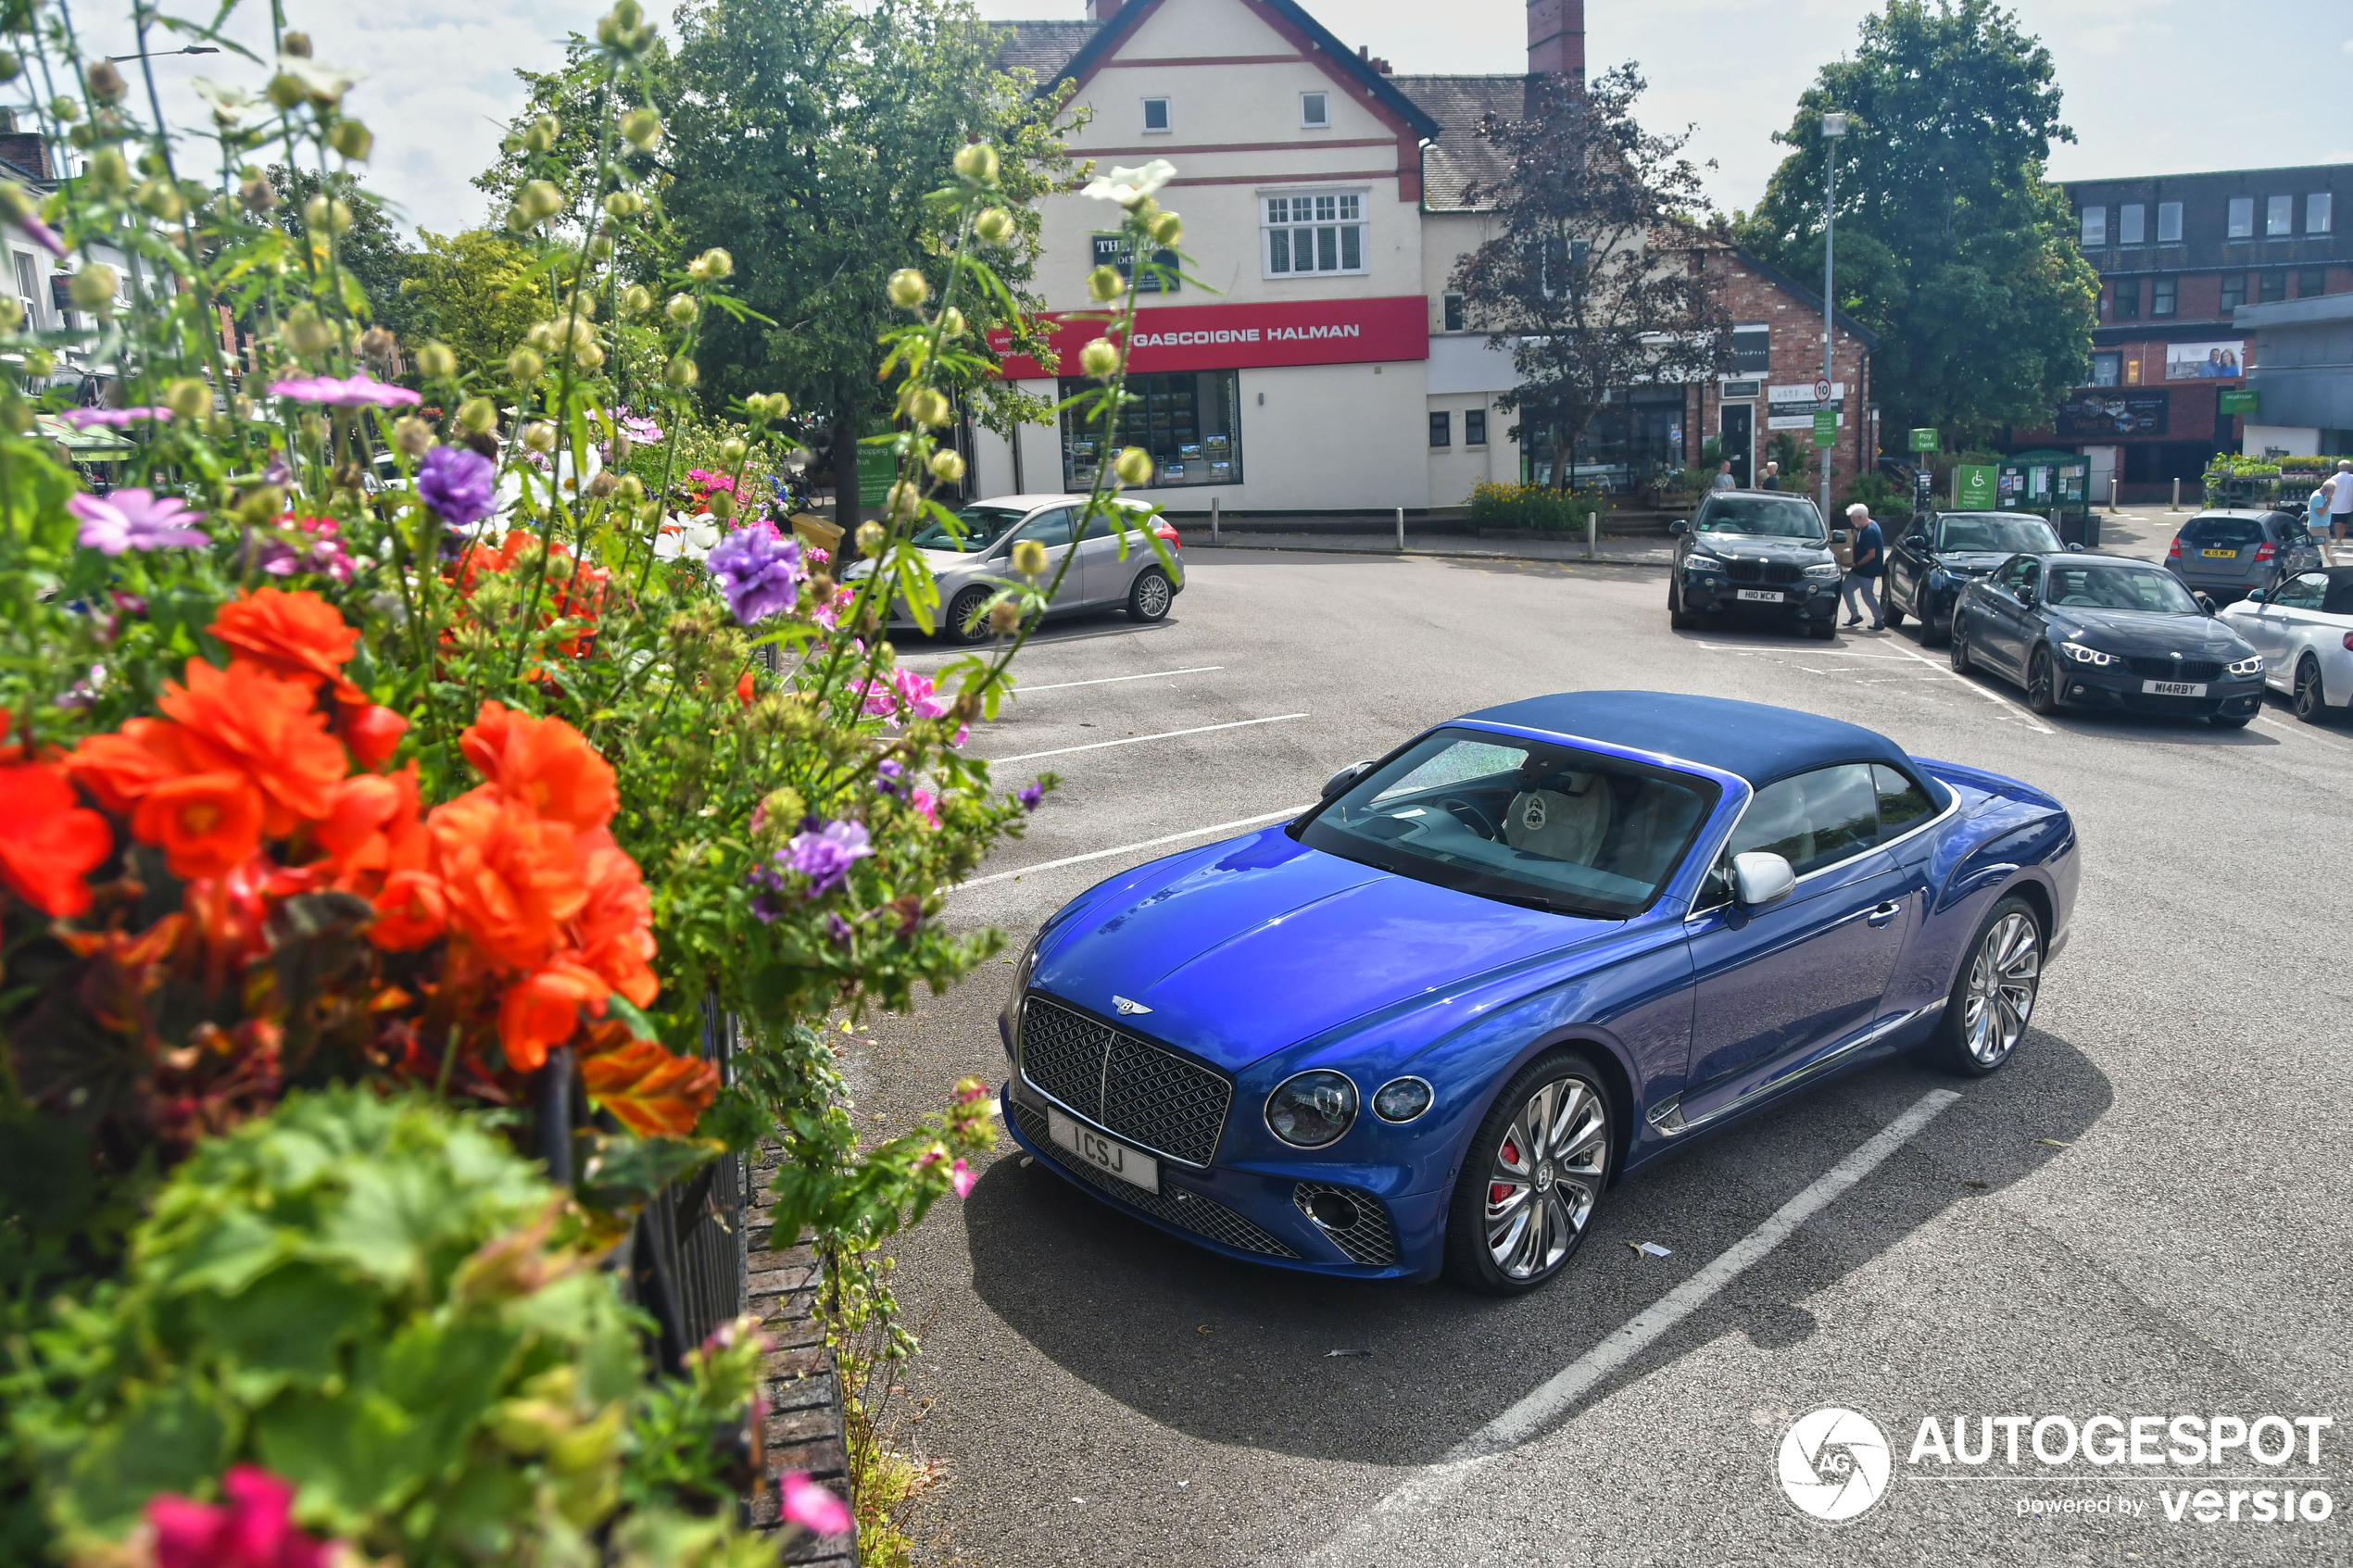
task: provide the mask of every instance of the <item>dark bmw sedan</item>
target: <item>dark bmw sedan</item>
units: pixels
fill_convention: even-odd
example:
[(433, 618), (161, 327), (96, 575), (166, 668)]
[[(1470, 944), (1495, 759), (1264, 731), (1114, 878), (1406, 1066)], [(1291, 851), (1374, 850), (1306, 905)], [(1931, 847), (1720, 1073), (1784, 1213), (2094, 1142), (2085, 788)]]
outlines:
[(1671, 626), (1681, 631), (1698, 627), (1703, 618), (1735, 613), (1765, 617), (1826, 640), (1833, 636), (1841, 571), (1831, 549), (1831, 539), (1811, 499), (1780, 493), (1725, 490), (1709, 493), (1692, 519), (1670, 525), (1677, 541), (1667, 598)]
[(1958, 601), (1952, 628), (1951, 659), (1957, 672), (1985, 669), (2022, 685), (2032, 710), (2045, 715), (2068, 706), (2206, 718), (2221, 727), (2241, 728), (2259, 711), (2264, 687), (2263, 661), (2252, 645), (2199, 602), (2171, 573), (2145, 560), (2077, 553), (2019, 555), (1992, 574), (1970, 583)]
[(2035, 515), (1990, 512), (1924, 513), (1896, 537), (1890, 547), (1883, 593), (1885, 619), (1891, 627), (1900, 625), (1907, 615), (1918, 622), (1921, 645), (1933, 646), (1949, 637), (1954, 608), (1968, 583), (1996, 569), (2014, 555), (2057, 553), (2064, 548), (2047, 521)]

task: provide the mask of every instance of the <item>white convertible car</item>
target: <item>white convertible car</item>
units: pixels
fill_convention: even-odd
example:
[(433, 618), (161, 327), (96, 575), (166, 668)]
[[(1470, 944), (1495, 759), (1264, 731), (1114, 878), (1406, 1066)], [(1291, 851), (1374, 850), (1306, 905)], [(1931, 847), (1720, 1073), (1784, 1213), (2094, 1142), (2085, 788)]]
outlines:
[(2353, 700), (2353, 566), (2307, 571), (2281, 579), (2271, 589), (2256, 591), (2221, 611), (2221, 617), (2262, 653), (2267, 684), (2292, 696), (2298, 718), (2315, 724), (2346, 716)]

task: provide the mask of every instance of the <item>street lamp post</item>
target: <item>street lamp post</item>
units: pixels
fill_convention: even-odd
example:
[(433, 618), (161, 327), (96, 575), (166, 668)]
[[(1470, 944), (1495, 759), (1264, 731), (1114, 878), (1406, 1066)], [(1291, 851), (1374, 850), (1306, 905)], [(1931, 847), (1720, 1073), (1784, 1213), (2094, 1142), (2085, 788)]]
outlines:
[[(1822, 340), (1823, 362), (1821, 379), (1826, 388), (1833, 384), (1834, 217), (1836, 142), (1846, 133), (1848, 117), (1844, 112), (1830, 111), (1822, 116), (1822, 132), (1826, 145), (1825, 267)], [(1827, 527), (1830, 517), (1833, 445), (1821, 452), (1820, 508)]]

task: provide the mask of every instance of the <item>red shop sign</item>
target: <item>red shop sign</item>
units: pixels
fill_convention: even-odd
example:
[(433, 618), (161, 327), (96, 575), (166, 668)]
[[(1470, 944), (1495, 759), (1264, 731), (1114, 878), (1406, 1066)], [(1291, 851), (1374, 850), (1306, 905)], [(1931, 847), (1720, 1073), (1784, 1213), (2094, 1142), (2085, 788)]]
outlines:
[[(1139, 372), (1420, 360), (1428, 358), (1428, 302), (1419, 295), (1357, 299), (1322, 299), (1144, 308), (1139, 310), (1129, 368)], [(1102, 320), (1067, 320), (1061, 312), (1046, 317), (1055, 323), (1050, 339), (1064, 375), (1076, 375), (1078, 350), (1105, 331)], [(1038, 379), (1049, 374), (1032, 358), (1008, 354), (1010, 335), (1000, 332), (989, 334), (1009, 379)]]

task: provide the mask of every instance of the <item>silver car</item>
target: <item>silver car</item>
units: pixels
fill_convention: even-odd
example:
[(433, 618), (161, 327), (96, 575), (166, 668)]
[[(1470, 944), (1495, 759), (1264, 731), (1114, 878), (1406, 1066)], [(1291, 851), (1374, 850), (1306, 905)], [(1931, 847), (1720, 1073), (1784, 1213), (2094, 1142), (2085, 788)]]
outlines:
[(2353, 713), (2353, 566), (2296, 572), (2222, 610), (2220, 619), (2245, 636), (2264, 658), (2267, 684), (2291, 696), (2298, 718), (2318, 724)]
[[(1123, 500), (1113, 503), (1131, 514), (1123, 559), (1119, 532), (1111, 520), (1100, 515), (1090, 521), (1085, 539), (1073, 543), (1074, 524), (1086, 507), (1086, 496), (1066, 494), (1009, 495), (975, 502), (958, 511), (962, 538), (937, 522), (915, 536), (937, 580), (941, 607), (939, 634), (954, 642), (975, 643), (988, 635), (985, 624), (972, 624), (980, 608), (1002, 588), (1023, 582), (1009, 560), (1014, 544), (1032, 538), (1045, 546), (1048, 564), (1040, 585), (1063, 579), (1048, 610), (1049, 615), (1123, 608), (1135, 620), (1151, 623), (1164, 619), (1184, 584), (1179, 534), (1165, 519), (1149, 517), (1139, 504)], [(915, 629), (903, 603), (893, 603), (892, 630)], [(1147, 533), (1155, 534), (1166, 546), (1174, 570), (1164, 566)], [(873, 569), (862, 559), (848, 568), (846, 578), (855, 581)], [(1075, 546), (1079, 556), (1063, 574), (1063, 563)]]
[(2319, 569), (2326, 565), (2302, 514), (2278, 510), (2217, 509), (2199, 513), (2183, 523), (2171, 547), (2165, 565), (2188, 589), (2204, 592), (2219, 605), (2231, 603), (2286, 574)]

